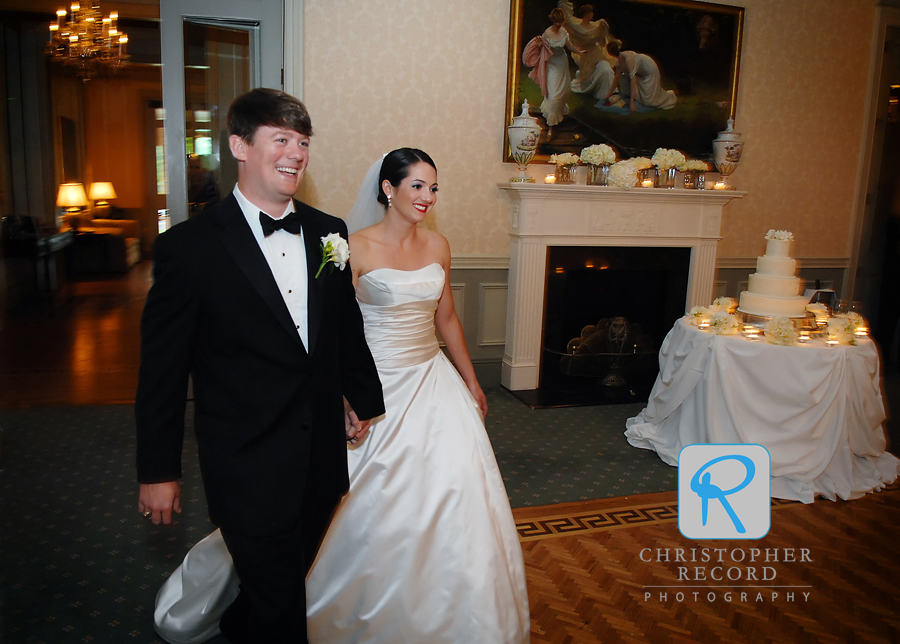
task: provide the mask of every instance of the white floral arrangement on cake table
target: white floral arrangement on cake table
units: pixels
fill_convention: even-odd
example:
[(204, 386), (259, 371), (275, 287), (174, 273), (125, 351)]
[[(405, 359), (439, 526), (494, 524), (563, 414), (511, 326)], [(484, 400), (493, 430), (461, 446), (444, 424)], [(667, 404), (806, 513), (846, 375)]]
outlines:
[(616, 161), (616, 154), (613, 148), (605, 144), (595, 144), (581, 150), (581, 162), (594, 165), (613, 165)]
[(553, 154), (550, 158), (550, 162), (558, 166), (575, 165), (580, 161), (578, 155), (566, 152), (567, 153)]
[(716, 311), (711, 313), (709, 321), (709, 329), (718, 335), (725, 335), (736, 334), (739, 329), (739, 324), (735, 316), (725, 311)]
[(680, 151), (672, 149), (658, 148), (651, 159), (652, 164), (663, 170), (675, 167), (686, 162), (686, 158)]
[(695, 326), (699, 326), (703, 320), (707, 320), (709, 318), (710, 312), (708, 308), (699, 305), (691, 308), (688, 314), (689, 319), (691, 324)]
[(766, 233), (765, 239), (770, 240), (779, 240), (784, 241), (793, 240), (793, 236), (792, 233), (786, 230), (779, 230), (771, 229)]
[(783, 316), (773, 318), (766, 323), (764, 330), (764, 335), (767, 341), (772, 344), (786, 346), (794, 345), (798, 337), (798, 333), (791, 319)]
[(684, 172), (704, 172), (709, 171), (709, 167), (707, 163), (701, 160), (690, 159), (676, 165), (677, 170)]
[(711, 311), (725, 311), (729, 313), (734, 313), (738, 306), (738, 301), (734, 298), (722, 296), (724, 297), (719, 297), (714, 300), (710, 308)]
[(826, 316), (828, 313), (828, 309), (826, 305), (821, 303), (811, 303), (806, 306), (806, 311), (810, 312), (816, 315), (817, 318)]
[(608, 179), (608, 185), (628, 189), (636, 186), (639, 179), (639, 172), (652, 166), (651, 161), (645, 157), (636, 157), (626, 160), (620, 161), (611, 166)]
[(857, 330), (865, 324), (862, 316), (854, 312), (850, 312), (842, 315), (835, 316), (829, 319), (827, 323), (826, 331), (830, 339), (836, 340), (841, 345), (856, 346)]

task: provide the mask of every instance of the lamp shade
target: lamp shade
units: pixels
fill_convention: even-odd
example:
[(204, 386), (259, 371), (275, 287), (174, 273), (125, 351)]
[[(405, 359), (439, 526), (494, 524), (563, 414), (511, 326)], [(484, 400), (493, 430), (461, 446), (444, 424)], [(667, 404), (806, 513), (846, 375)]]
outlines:
[(88, 205), (88, 201), (83, 187), (81, 183), (66, 183), (60, 185), (57, 200), (57, 206), (68, 208), (73, 207), (82, 207)]
[(92, 201), (106, 201), (117, 198), (112, 182), (95, 182), (91, 184), (89, 191), (89, 196)]

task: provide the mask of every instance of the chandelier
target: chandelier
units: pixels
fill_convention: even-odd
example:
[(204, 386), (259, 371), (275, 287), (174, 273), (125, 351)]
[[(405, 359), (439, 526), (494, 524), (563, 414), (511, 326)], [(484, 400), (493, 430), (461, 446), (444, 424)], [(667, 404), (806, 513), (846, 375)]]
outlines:
[(99, 6), (95, 4), (82, 8), (79, 2), (72, 2), (70, 9), (71, 16), (67, 18), (67, 10), (60, 8), (57, 12), (57, 20), (49, 25), (50, 37), (46, 51), (53, 59), (77, 67), (77, 76), (87, 81), (105, 69), (114, 69), (125, 63), (128, 57), (126, 53), (127, 35), (117, 29), (118, 12), (114, 11), (104, 18), (101, 13)]

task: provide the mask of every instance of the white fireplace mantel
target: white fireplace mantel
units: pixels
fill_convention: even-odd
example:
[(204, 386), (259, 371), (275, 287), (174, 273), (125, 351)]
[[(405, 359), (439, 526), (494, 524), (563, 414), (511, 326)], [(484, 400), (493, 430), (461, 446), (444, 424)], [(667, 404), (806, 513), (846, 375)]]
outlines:
[(510, 390), (536, 389), (539, 383), (544, 306), (547, 253), (548, 246), (691, 247), (690, 269), (685, 311), (698, 304), (707, 305), (711, 300), (715, 270), (716, 248), (720, 233), (723, 208), (731, 199), (743, 197), (746, 193), (737, 191), (638, 188), (629, 190), (609, 187), (578, 185), (499, 183), (498, 187), (510, 197), (510, 255), (506, 339), (501, 376), (501, 383)]

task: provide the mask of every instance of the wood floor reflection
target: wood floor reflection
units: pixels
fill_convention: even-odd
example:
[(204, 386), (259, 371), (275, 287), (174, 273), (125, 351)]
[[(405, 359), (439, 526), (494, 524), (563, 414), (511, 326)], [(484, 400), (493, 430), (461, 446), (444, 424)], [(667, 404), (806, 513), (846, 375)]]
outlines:
[(133, 402), (136, 391), (140, 351), (140, 318), (145, 298), (151, 283), (151, 263), (146, 260), (126, 274), (73, 282), (72, 299), (53, 310), (45, 307), (15, 312), (7, 316), (5, 327), (0, 334), (0, 407), (9, 409), (53, 405), (89, 405)]

